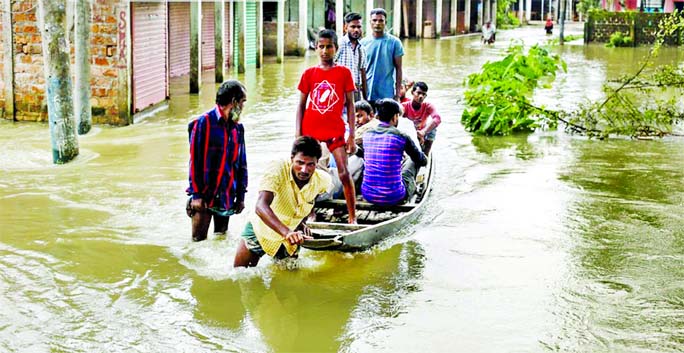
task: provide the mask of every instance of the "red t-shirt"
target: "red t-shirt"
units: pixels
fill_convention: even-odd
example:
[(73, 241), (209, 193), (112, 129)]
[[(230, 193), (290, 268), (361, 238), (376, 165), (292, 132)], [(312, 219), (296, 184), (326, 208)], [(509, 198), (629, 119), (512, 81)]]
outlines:
[(355, 87), (351, 72), (347, 67), (336, 65), (327, 70), (316, 67), (307, 68), (302, 75), (298, 88), (301, 92), (308, 95), (307, 107), (304, 113), (302, 121), (302, 135), (313, 137), (321, 141), (345, 136), (345, 127), (342, 114), (345, 103), (345, 93), (354, 91)]
[(429, 117), (431, 117), (436, 122), (435, 129), (441, 122), (441, 117), (437, 113), (435, 109), (431, 104), (427, 102), (423, 102), (418, 110), (414, 110), (412, 105), (412, 101), (402, 103), (404, 110), (404, 116), (413, 121), (414, 124), (417, 130), (424, 128)]

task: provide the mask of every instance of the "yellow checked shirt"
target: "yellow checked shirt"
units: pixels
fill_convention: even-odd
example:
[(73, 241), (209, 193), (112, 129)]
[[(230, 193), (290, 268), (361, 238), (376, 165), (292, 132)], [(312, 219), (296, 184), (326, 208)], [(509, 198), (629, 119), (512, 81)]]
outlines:
[[(308, 183), (301, 189), (296, 185), (292, 172), (292, 164), (291, 159), (271, 163), (272, 167), (262, 178), (259, 191), (273, 191), (274, 197), (270, 206), (277, 218), (291, 230), (295, 229), (305, 217), (309, 215), (313, 207), (316, 196), (322, 193), (327, 192), (332, 188), (331, 176), (317, 168)], [(297, 250), (297, 245), (291, 245), (278, 233), (265, 224), (258, 215), (254, 214), (252, 218), (252, 223), (255, 234), (263, 250), (270, 256), (274, 256), (282, 243), (290, 256)]]

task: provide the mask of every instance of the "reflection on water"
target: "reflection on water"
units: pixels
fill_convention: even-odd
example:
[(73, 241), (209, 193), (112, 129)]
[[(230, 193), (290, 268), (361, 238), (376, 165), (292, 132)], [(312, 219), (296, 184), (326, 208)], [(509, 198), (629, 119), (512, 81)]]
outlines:
[[(463, 79), (487, 61), (500, 59), (512, 38), (532, 42), (545, 39), (542, 28), (531, 27), (515, 31), (501, 31), (495, 46), (482, 46), (477, 36), (440, 40), (406, 41), (405, 76), (429, 83), (429, 98), (443, 117), (434, 150), (437, 167), (436, 181), (426, 213), (394, 240), (368, 252), (354, 255), (305, 251), (296, 266), (281, 266), (264, 259), (256, 269), (232, 269), (230, 265), (246, 217), (233, 217), (226, 237), (214, 236), (202, 243), (190, 243), (190, 224), (184, 210), (187, 158), (187, 121), (212, 105), (216, 88), (207, 72), (201, 96), (184, 94), (188, 78), (173, 79), (169, 108), (138, 124), (120, 129), (101, 125), (80, 139), (81, 155), (69, 165), (52, 166), (47, 124), (0, 122), (0, 301), (0, 351), (128, 351), (250, 352), (333, 351), (357, 352), (450, 351), (485, 352), (520, 351), (679, 351), (684, 340), (682, 273), (684, 181), (684, 142), (676, 138), (659, 141), (590, 141), (554, 131), (501, 138), (469, 136), (459, 124), (462, 107)], [(253, 209), (258, 181), (272, 159), (287, 157), (292, 138), (300, 72), (317, 61), (314, 56), (288, 59), (282, 65), (267, 63), (262, 71), (236, 76), (247, 85), (248, 95), (244, 118), (251, 181), (246, 206)], [(601, 83), (635, 67), (642, 50), (618, 52), (598, 46), (568, 46), (556, 49), (568, 63), (569, 73), (559, 75), (552, 89), (536, 91), (534, 101), (552, 108), (571, 110), (581, 99), (601, 97)], [(659, 62), (681, 60), (681, 51), (665, 47)]]

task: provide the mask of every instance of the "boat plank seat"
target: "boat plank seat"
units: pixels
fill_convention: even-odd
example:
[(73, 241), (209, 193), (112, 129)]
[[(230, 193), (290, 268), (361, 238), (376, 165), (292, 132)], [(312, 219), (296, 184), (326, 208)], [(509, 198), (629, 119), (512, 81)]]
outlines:
[[(382, 212), (386, 211), (390, 211), (396, 213), (403, 213), (411, 211), (416, 205), (411, 203), (391, 206), (386, 206), (378, 205), (363, 201), (356, 201), (356, 210), (368, 210)], [(335, 200), (316, 201), (315, 208), (321, 208), (346, 209), (346, 200)]]

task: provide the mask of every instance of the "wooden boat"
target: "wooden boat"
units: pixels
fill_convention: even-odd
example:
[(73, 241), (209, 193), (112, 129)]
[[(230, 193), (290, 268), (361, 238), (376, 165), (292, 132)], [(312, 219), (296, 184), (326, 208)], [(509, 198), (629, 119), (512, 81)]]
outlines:
[(365, 202), (358, 201), (356, 205), (358, 225), (347, 224), (347, 213), (345, 200), (330, 200), (317, 202), (314, 208), (316, 215), (316, 221), (307, 223), (312, 232), (314, 239), (305, 241), (301, 246), (314, 250), (331, 250), (351, 252), (365, 250), (385, 239), (397, 233), (419, 217), (425, 207), (432, 185), (435, 165), (431, 156), (426, 167), (420, 168), (416, 178), (416, 192), (408, 203), (394, 206), (380, 206)]

